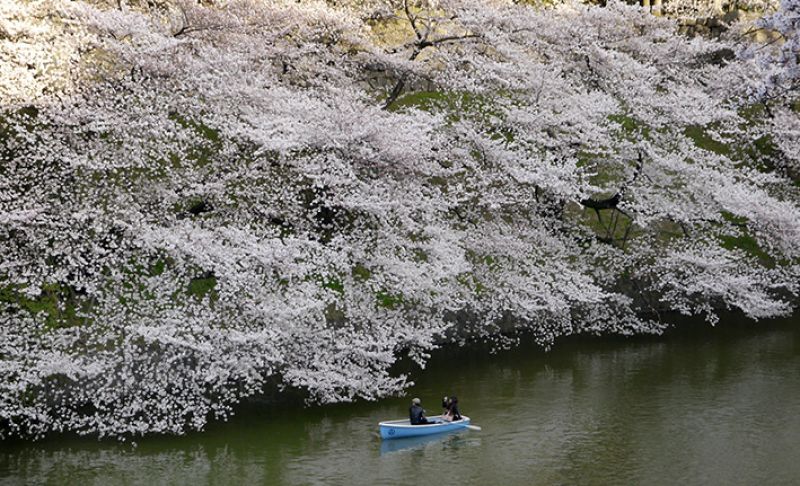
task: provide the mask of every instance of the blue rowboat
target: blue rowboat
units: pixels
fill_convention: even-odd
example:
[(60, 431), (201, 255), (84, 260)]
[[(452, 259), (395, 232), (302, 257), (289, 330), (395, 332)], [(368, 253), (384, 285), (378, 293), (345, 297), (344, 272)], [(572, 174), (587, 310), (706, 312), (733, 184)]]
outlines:
[(461, 420), (450, 422), (443, 421), (440, 416), (428, 417), (429, 421), (436, 422), (431, 424), (419, 425), (411, 425), (408, 419), (379, 422), (381, 439), (392, 439), (430, 435), (467, 428), (470, 423), (470, 418), (463, 415)]

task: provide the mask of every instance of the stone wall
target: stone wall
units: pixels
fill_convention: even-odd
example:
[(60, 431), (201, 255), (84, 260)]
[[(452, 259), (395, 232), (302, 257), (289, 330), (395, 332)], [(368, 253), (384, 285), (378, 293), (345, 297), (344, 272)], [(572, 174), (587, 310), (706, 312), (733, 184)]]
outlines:
[(779, 35), (775, 32), (764, 29), (759, 29), (755, 27), (754, 23), (761, 15), (757, 12), (741, 10), (734, 10), (707, 17), (687, 18), (682, 18), (678, 19), (679, 33), (693, 37), (697, 35), (711, 37), (720, 37), (726, 32), (735, 24), (742, 22), (751, 27), (745, 27), (742, 31), (745, 35), (755, 42), (764, 43), (775, 40)]

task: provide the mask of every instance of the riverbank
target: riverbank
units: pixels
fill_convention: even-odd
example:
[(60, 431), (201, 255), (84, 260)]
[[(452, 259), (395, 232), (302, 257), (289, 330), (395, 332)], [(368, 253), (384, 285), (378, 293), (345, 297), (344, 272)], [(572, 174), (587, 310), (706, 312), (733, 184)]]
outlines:
[[(736, 312), (722, 313), (720, 324), (712, 325), (700, 317), (668, 316), (674, 324), (666, 328), (663, 334), (638, 334), (626, 336), (616, 334), (596, 335), (572, 335), (559, 338), (548, 351), (536, 343), (534, 336), (523, 332), (513, 338), (520, 342), (512, 347), (503, 348), (488, 340), (472, 340), (462, 345), (446, 344), (433, 351), (424, 370), (408, 359), (400, 360), (392, 372), (397, 374), (406, 373), (414, 383), (425, 383), (432, 372), (465, 366), (488, 366), (495, 362), (511, 365), (517, 360), (535, 359), (544, 362), (555, 356), (569, 356), (586, 352), (611, 351), (631, 346), (665, 345), (671, 343), (681, 343), (685, 345), (713, 345), (716, 341), (723, 345), (731, 340), (744, 339), (766, 333), (790, 331), (800, 326), (800, 318), (796, 315), (788, 318), (753, 321)], [(235, 412), (229, 421), (211, 421), (204, 431), (188, 433), (187, 438), (198, 438), (212, 431), (223, 430), (231, 424), (246, 421), (251, 417), (268, 418), (274, 414), (299, 413), (315, 415), (337, 410), (364, 407), (368, 408), (383, 403), (394, 403), (408, 399), (416, 387), (411, 387), (403, 397), (388, 398), (374, 402), (362, 400), (352, 403), (319, 405), (307, 403), (307, 395), (300, 389), (280, 389), (276, 380), (269, 391), (246, 399), (235, 407)], [(95, 436), (82, 436), (66, 433), (62, 434), (51, 434), (34, 444), (57, 443), (61, 441), (94, 442), (99, 439)], [(148, 436), (127, 438), (136, 443), (176, 439), (168, 435), (152, 434)], [(24, 439), (12, 438), (4, 443), (22, 445), (30, 442)], [(117, 443), (118, 439), (109, 438), (102, 441), (109, 444)]]
[[(579, 352), (583, 347), (590, 350), (632, 344), (645, 344), (672, 341), (686, 341), (710, 342), (750, 336), (800, 325), (800, 317), (796, 314), (786, 318), (754, 321), (737, 312), (719, 311), (721, 321), (714, 326), (700, 316), (682, 316), (674, 314), (664, 314), (665, 328), (662, 334), (635, 334), (631, 335), (609, 334), (596, 335), (588, 334), (577, 334), (559, 337), (550, 349), (546, 349), (536, 342), (535, 334), (526, 329), (508, 336), (498, 344), (498, 340), (494, 338), (468, 340), (463, 344), (445, 343), (433, 351), (424, 369), (409, 359), (400, 359), (390, 373), (397, 374), (408, 374), (414, 383), (432, 368), (448, 368), (448, 363), (479, 362), (489, 362), (509, 356), (532, 355), (546, 357), (552, 353), (562, 353)], [(309, 409), (305, 401), (307, 397), (302, 390), (294, 389), (278, 390), (277, 382), (270, 392), (245, 399), (236, 409), (236, 415), (259, 413), (265, 408), (280, 410), (289, 409)], [(310, 405), (324, 409), (352, 406), (352, 404)]]

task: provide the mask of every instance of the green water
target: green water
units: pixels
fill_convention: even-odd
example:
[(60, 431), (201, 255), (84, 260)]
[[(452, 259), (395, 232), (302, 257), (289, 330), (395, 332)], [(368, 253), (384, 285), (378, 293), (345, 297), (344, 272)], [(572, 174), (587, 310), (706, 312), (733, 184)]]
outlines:
[(37, 443), (0, 444), (0, 484), (191, 484), (340, 484), (495, 485), (564, 484), (800, 484), (800, 320), (789, 321), (753, 324), (730, 323), (709, 331), (691, 326), (658, 339), (568, 340), (548, 354), (530, 345), (488, 357), (484, 350), (442, 351), (419, 377), (410, 394), (421, 397), (429, 411), (435, 411), (442, 394), (458, 394), (464, 413), (484, 429), (480, 432), (466, 431), (425, 441), (383, 442), (377, 437), (377, 421), (406, 416), (408, 397), (371, 403), (304, 409), (300, 407), (265, 408), (241, 412), (231, 423), (214, 425), (204, 433), (178, 438), (139, 439), (138, 447), (89, 439), (56, 438)]

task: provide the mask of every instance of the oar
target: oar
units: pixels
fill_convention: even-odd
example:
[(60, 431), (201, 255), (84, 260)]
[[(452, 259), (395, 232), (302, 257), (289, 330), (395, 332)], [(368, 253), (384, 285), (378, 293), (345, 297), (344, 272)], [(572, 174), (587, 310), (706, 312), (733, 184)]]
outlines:
[(482, 430), (480, 426), (468, 424), (466, 427), (467, 428), (471, 430), (480, 431)]

